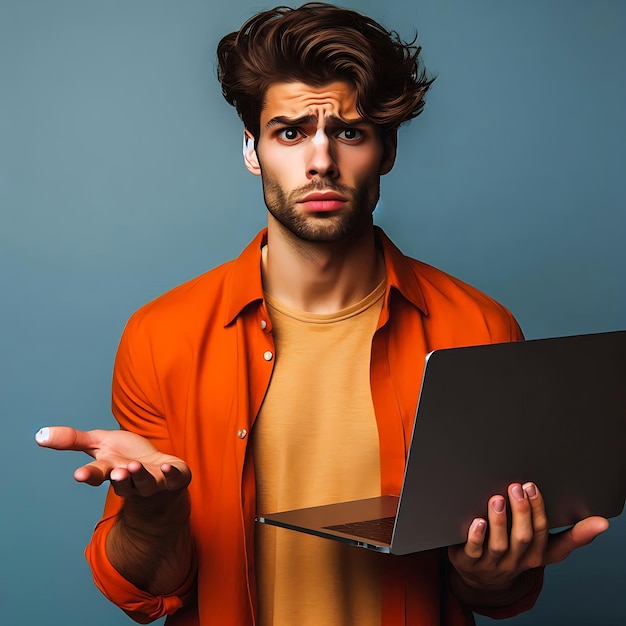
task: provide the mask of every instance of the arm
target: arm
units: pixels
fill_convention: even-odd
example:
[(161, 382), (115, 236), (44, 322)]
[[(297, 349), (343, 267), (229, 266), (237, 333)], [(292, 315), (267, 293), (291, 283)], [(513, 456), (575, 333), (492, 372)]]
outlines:
[(489, 500), (487, 520), (478, 518), (473, 521), (468, 532), (468, 540), (466, 544), (449, 548), (448, 553), (452, 567), (450, 573), (450, 586), (457, 597), (466, 605), (477, 607), (500, 607), (513, 604), (536, 591), (541, 581), (541, 567), (564, 560), (572, 551), (589, 543), (608, 528), (608, 521), (601, 517), (586, 518), (567, 530), (552, 536), (549, 532), (543, 500), (538, 488), (532, 483), (514, 483), (508, 487), (508, 497), (511, 513), (511, 531), (507, 530), (506, 499), (501, 495), (495, 495)]
[(84, 432), (66, 427), (42, 428), (36, 435), (38, 445), (54, 449), (82, 451), (92, 456), (95, 460), (77, 469), (74, 476), (77, 481), (96, 486), (110, 480), (115, 493), (124, 498), (124, 503), (106, 539), (106, 555), (115, 569), (132, 584), (154, 596), (167, 595), (178, 589), (188, 576), (193, 563), (192, 544), (189, 523), (190, 510), (187, 489), (191, 476), (189, 469), (183, 461), (171, 455), (163, 454), (144, 437), (125, 431), (107, 431), (99, 430)]

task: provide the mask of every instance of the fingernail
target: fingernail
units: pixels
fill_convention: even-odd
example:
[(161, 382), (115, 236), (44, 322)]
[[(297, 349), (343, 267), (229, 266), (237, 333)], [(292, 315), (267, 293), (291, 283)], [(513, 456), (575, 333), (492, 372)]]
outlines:
[(523, 485), (523, 488), (529, 498), (529, 499), (533, 499), (537, 497), (537, 491), (536, 486), (532, 483), (527, 483)]
[(493, 508), (496, 512), (497, 513), (501, 513), (504, 511), (505, 507), (505, 500), (502, 498), (496, 498), (498, 499), (493, 500), (492, 504)]
[(472, 524), (472, 530), (481, 534), (485, 533), (486, 525), (485, 520), (481, 519), (475, 519)]
[(42, 428), (36, 433), (35, 438), (38, 443), (44, 443), (48, 441), (49, 437), (49, 428), (47, 427), (43, 427), (45, 428)]
[(516, 500), (523, 500), (524, 498), (524, 492), (520, 485), (516, 485), (512, 487), (511, 492), (513, 496)]

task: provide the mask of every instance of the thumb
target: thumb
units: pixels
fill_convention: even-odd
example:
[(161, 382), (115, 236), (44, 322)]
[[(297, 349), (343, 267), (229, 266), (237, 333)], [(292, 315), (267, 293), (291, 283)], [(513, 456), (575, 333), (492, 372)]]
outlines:
[(82, 451), (90, 454), (95, 447), (93, 433), (78, 430), (67, 426), (56, 426), (52, 427), (43, 427), (36, 433), (35, 437), (36, 443), (40, 446), (60, 450), (65, 450)]
[(546, 564), (556, 563), (562, 561), (574, 550), (589, 544), (599, 535), (608, 529), (609, 523), (605, 517), (593, 516), (582, 520), (567, 530), (551, 535), (546, 555)]
[[(65, 426), (57, 426), (53, 427), (43, 427), (34, 435), (38, 446), (59, 450), (82, 451), (94, 457), (100, 442), (100, 431), (83, 431)], [(74, 473), (75, 480), (86, 483), (93, 486), (97, 486), (108, 480), (112, 467), (109, 462), (102, 460), (95, 460), (79, 468)]]

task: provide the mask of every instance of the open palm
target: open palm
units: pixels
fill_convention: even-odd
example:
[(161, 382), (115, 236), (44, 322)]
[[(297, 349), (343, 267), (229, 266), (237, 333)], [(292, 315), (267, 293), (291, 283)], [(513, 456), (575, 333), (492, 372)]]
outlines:
[(81, 451), (93, 457), (93, 461), (78, 468), (73, 475), (76, 480), (96, 487), (109, 479), (117, 494), (121, 496), (135, 495), (148, 497), (160, 492), (178, 490), (187, 486), (191, 479), (191, 473), (187, 465), (177, 457), (160, 452), (150, 441), (136, 434), (121, 430), (102, 430), (82, 431), (66, 426), (43, 428), (37, 433), (36, 440), (39, 445), (53, 449)]

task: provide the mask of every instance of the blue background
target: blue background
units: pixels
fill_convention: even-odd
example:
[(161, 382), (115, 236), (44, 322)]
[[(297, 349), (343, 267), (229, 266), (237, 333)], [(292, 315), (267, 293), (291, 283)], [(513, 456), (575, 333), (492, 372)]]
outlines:
[[(214, 52), (220, 37), (269, 4), (240, 0), (219, 3), (209, 0), (0, 0), (0, 452), (3, 464), (0, 548), (0, 607), (3, 625), (112, 626), (130, 621), (96, 592), (81, 552), (100, 513), (105, 491), (73, 483), (72, 472), (84, 460), (76, 453), (62, 454), (36, 448), (32, 436), (41, 425), (67, 423), (84, 429), (115, 426), (109, 411), (110, 372), (118, 338), (131, 311), (169, 288), (236, 255), (266, 220), (258, 180), (246, 173), (241, 160), (241, 127), (235, 113), (222, 99), (215, 75)], [(377, 220), (405, 251), (458, 276), (496, 297), (514, 311), (529, 338), (626, 328), (625, 173), (626, 106), (626, 3), (619, 0), (479, 0), (361, 1), (345, 1), (410, 38), (417, 27), (428, 68), (439, 75), (422, 116), (401, 130), (398, 165), (384, 180)], [(545, 590), (533, 612), (506, 624), (620, 625), (626, 624), (625, 574), (626, 516), (614, 519), (609, 533), (547, 573)], [(530, 447), (540, 433), (521, 433)]]

